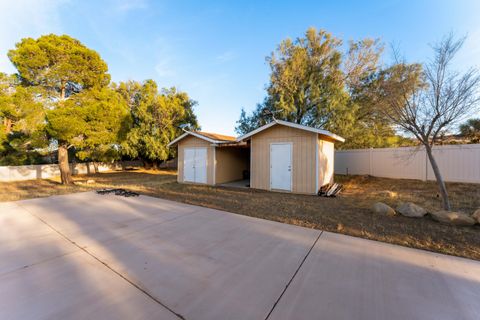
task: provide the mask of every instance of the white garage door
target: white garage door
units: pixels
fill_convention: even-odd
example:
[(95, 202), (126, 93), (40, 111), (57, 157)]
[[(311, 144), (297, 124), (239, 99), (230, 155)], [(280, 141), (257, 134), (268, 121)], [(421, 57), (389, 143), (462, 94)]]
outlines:
[(289, 143), (271, 143), (270, 146), (270, 188), (273, 189), (291, 191), (292, 187), (292, 145)]
[(187, 182), (203, 183), (207, 183), (207, 148), (184, 148), (184, 181)]

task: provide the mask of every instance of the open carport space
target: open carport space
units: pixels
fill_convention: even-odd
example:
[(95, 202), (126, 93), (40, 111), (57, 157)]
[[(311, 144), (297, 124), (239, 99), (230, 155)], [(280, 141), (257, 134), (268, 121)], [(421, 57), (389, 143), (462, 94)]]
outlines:
[(316, 319), (480, 319), (480, 262), (442, 255), (361, 239), (303, 228), (145, 196), (130, 198), (88, 192), (0, 204), (0, 319)]

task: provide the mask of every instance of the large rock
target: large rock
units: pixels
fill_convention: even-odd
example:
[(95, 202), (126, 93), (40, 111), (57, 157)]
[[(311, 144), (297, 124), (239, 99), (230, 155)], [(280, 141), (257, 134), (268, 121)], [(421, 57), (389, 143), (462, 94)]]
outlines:
[(372, 207), (373, 212), (375, 213), (384, 215), (389, 216), (395, 216), (396, 214), (395, 210), (386, 204), (381, 202), (376, 202)]
[(433, 219), (439, 222), (452, 225), (461, 226), (471, 226), (475, 224), (476, 223), (475, 219), (465, 213), (450, 211), (441, 210), (433, 213), (431, 213)]
[(405, 216), (409, 217), (420, 218), (426, 215), (427, 211), (423, 208), (413, 203), (409, 202), (403, 202), (397, 207), (396, 211)]
[(476, 222), (480, 224), (480, 208), (478, 209), (472, 214), (472, 217), (475, 221), (476, 219)]

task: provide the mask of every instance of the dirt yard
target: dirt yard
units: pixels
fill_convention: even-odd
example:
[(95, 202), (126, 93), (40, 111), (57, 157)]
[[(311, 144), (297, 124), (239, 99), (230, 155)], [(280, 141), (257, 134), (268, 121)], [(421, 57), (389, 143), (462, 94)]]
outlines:
[[(76, 176), (75, 181), (82, 183), (71, 187), (62, 186), (56, 180), (46, 180), (0, 183), (0, 201), (9, 201), (83, 191), (105, 187), (120, 187), (148, 195), (232, 212), (240, 214), (262, 218), (365, 238), (448, 254), (480, 260), (480, 226), (468, 227), (456, 227), (439, 224), (428, 217), (421, 219), (408, 218), (400, 216), (390, 217), (373, 214), (369, 208), (375, 201), (382, 201), (394, 207), (401, 201), (411, 201), (430, 210), (440, 210), (440, 201), (435, 183), (410, 180), (398, 180), (358, 176), (336, 176), (336, 182), (344, 184), (345, 190), (336, 198), (325, 198), (313, 196), (276, 193), (256, 190), (177, 184), (175, 172), (138, 170), (134, 171), (104, 173), (87, 176)], [(480, 206), (480, 184), (467, 184), (451, 183), (447, 185), (454, 210), (458, 210), (471, 213)], [(93, 179), (96, 183), (86, 184), (87, 179)]]

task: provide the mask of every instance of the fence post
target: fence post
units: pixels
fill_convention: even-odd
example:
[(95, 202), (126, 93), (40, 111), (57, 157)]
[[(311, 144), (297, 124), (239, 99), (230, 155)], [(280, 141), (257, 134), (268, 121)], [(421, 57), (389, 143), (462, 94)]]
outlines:
[(423, 151), (425, 155), (425, 170), (424, 181), (428, 181), (428, 159), (425, 147), (423, 147)]
[(372, 176), (373, 176), (372, 163), (373, 152), (373, 148), (369, 148), (369, 175)]

